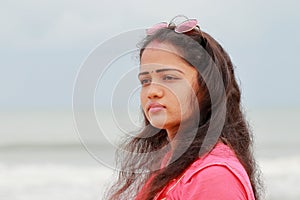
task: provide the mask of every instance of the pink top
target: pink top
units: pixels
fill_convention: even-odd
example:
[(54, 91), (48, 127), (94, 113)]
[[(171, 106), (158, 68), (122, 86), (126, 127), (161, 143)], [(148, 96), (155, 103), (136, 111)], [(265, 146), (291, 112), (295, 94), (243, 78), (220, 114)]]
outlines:
[(210, 153), (198, 159), (184, 172), (182, 176), (168, 184), (161, 192), (156, 195), (155, 200), (164, 200), (162, 199), (173, 200), (177, 199), (192, 200), (206, 199), (213, 200), (213, 199), (220, 200), (255, 200), (253, 192), (249, 178), (244, 168), (239, 161), (233, 151), (227, 146), (222, 143), (218, 143)]

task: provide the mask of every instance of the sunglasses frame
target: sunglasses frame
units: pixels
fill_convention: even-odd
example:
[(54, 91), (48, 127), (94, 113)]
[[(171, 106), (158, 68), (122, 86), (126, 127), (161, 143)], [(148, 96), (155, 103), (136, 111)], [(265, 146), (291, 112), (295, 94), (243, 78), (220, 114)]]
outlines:
[(179, 16), (176, 16), (176, 17), (172, 19), (170, 23), (165, 22), (161, 22), (157, 24), (156, 24), (150, 28), (146, 29), (146, 34), (148, 35), (152, 35), (157, 31), (164, 28), (173, 28), (174, 26), (174, 31), (177, 33), (186, 33), (197, 28), (198, 28), (200, 32), (200, 28), (196, 19), (188, 19), (188, 18), (184, 16), (187, 20), (186, 20), (182, 22), (177, 25), (174, 23), (174, 19), (175, 19)]

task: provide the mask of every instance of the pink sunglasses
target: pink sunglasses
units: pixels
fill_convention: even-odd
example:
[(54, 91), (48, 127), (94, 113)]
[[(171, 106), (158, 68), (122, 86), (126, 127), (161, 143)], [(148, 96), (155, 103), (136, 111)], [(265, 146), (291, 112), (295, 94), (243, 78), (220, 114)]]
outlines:
[(196, 24), (198, 23), (196, 19), (187, 19), (187, 20), (177, 25), (176, 25), (171, 21), (170, 23), (164, 22), (159, 23), (146, 30), (146, 34), (148, 35), (152, 35), (157, 31), (160, 29), (164, 28), (173, 27), (173, 26), (175, 27), (174, 30), (176, 33), (185, 33), (190, 31), (196, 28), (198, 28), (200, 30), (199, 26)]

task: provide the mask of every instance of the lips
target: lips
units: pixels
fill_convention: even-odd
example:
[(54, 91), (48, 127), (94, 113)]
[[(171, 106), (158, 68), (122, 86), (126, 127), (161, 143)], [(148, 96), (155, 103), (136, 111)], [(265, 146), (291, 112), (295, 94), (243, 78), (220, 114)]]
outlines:
[(148, 111), (152, 113), (158, 112), (166, 108), (165, 106), (156, 102), (152, 102), (150, 103), (149, 103), (148, 107)]

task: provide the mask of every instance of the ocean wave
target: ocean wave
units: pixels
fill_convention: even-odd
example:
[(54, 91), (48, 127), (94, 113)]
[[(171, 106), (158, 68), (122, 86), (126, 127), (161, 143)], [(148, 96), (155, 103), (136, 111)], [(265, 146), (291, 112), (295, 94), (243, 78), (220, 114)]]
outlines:
[(1, 187), (0, 195), (1, 199), (20, 200), (26, 199), (37, 200), (41, 199), (48, 200), (64, 200), (68, 199), (77, 200), (95, 200), (101, 197), (111, 177), (112, 171), (105, 167), (93, 166), (80, 166), (56, 164), (42, 164), (34, 163), (28, 164), (8, 165), (4, 163), (0, 163), (0, 189)]

